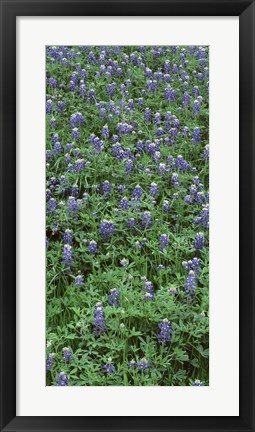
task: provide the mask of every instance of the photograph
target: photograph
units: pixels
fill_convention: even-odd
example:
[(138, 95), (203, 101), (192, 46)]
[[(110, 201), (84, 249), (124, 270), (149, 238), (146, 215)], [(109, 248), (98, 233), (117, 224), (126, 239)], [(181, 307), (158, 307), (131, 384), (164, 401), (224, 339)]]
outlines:
[(45, 341), (46, 371), (45, 386), (209, 386), (209, 127), (209, 46), (190, 45), (98, 46), (49, 46), (45, 46), (45, 126), (46, 130), (45, 183), (46, 192), (45, 211), (46, 228), (45, 265), (46, 288), (45, 297), (46, 316)]

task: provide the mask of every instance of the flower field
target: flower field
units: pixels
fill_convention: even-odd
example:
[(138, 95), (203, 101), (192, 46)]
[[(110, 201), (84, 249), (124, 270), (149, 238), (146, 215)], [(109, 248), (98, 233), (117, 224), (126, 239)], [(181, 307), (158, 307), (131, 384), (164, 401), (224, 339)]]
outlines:
[(49, 46), (46, 50), (46, 316), (46, 385), (58, 386), (209, 386), (209, 91), (209, 47), (189, 46)]

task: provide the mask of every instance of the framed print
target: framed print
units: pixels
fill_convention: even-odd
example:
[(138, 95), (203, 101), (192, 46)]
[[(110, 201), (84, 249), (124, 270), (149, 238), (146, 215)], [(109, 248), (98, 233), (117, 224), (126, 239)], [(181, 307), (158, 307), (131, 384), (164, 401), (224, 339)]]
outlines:
[(71, 2), (1, 1), (1, 10), (1, 313), (1, 430), (192, 430), (254, 430), (254, 306), (253, 279), (254, 235), (253, 231), (254, 47), (254, 1), (177, 2), (168, 0), (163, 2)]

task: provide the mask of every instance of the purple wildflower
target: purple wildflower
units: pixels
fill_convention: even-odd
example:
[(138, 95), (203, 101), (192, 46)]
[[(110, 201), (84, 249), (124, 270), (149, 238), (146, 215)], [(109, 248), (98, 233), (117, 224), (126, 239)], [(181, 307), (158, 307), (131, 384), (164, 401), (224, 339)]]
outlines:
[(75, 281), (74, 286), (84, 286), (84, 277), (80, 274), (75, 277)]
[(64, 244), (68, 244), (71, 245), (73, 241), (73, 235), (72, 230), (68, 229), (67, 228), (63, 234), (63, 238), (62, 236)]
[(141, 222), (142, 229), (143, 228), (150, 228), (152, 224), (152, 219), (151, 212), (149, 211), (144, 211), (143, 216)]
[(149, 368), (149, 363), (148, 361), (145, 357), (143, 358), (137, 362), (137, 367), (140, 371), (144, 371), (144, 370)]
[(116, 305), (116, 306), (120, 306), (119, 298), (120, 296), (120, 291), (115, 288), (114, 288), (110, 290), (110, 294), (108, 296), (108, 302), (111, 306)]
[(78, 127), (77, 129), (76, 127), (72, 129), (72, 139), (78, 140), (80, 137), (80, 133), (78, 129)]
[(173, 173), (171, 179), (172, 184), (174, 187), (178, 187), (179, 185), (179, 175), (177, 173)]
[(170, 342), (172, 330), (171, 328), (171, 324), (169, 320), (165, 318), (158, 324), (159, 330), (160, 328), (160, 332), (158, 335), (158, 343), (163, 345), (168, 342)]
[(192, 270), (190, 270), (187, 278), (186, 279), (186, 285), (184, 286), (184, 290), (186, 293), (189, 299), (193, 299), (195, 296), (196, 283), (196, 279), (195, 272)]
[(170, 210), (170, 204), (168, 200), (164, 200), (163, 203), (163, 211), (164, 213), (168, 213)]
[(198, 379), (197, 379), (190, 385), (193, 386), (204, 386), (203, 382), (202, 382)]
[(106, 180), (103, 182), (102, 191), (104, 194), (109, 194), (111, 191), (111, 185), (109, 181)]
[(96, 304), (94, 311), (94, 332), (96, 335), (100, 335), (106, 332), (106, 325), (105, 321), (104, 310), (102, 304), (100, 302)]
[(96, 241), (93, 240), (89, 242), (88, 248), (88, 252), (91, 254), (96, 254), (98, 251), (98, 246)]
[(52, 370), (51, 369), (53, 364), (55, 360), (55, 353), (50, 353), (47, 358), (46, 361), (46, 371)]
[(158, 191), (158, 187), (156, 183), (154, 182), (152, 183), (151, 183), (149, 191), (150, 195), (154, 197), (155, 196), (157, 195)]
[(64, 372), (60, 372), (58, 375), (57, 382), (57, 386), (68, 386), (69, 379), (65, 373)]
[(202, 232), (198, 232), (196, 235), (195, 242), (194, 240), (194, 245), (197, 250), (202, 250), (205, 246), (205, 240), (204, 233)]
[(168, 247), (170, 241), (168, 236), (166, 234), (162, 234), (159, 239), (159, 249), (162, 250)]
[(71, 349), (72, 348), (64, 347), (62, 351), (63, 355), (63, 361), (67, 362), (71, 362), (72, 361), (73, 353)]
[(103, 238), (107, 238), (109, 239), (113, 234), (114, 236), (115, 231), (114, 222), (111, 220), (104, 220), (100, 222), (100, 227), (99, 231)]
[(107, 362), (103, 367), (103, 368), (106, 372), (108, 374), (115, 374), (116, 372), (114, 365), (112, 363), (112, 358), (109, 358)]
[(70, 271), (71, 267), (73, 263), (72, 248), (72, 246), (68, 244), (65, 244), (63, 248), (63, 250), (62, 254), (63, 260), (62, 262), (65, 266), (68, 271)]

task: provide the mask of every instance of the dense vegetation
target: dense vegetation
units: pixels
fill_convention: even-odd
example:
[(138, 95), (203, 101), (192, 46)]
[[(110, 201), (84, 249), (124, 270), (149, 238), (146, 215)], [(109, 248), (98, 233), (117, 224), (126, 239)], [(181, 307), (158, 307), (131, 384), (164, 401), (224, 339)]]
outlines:
[(208, 48), (195, 46), (51, 47), (46, 49), (46, 170), (47, 326), (47, 340), (46, 379), (47, 385), (72, 386), (185, 386), (209, 385), (209, 323), (208, 312), (209, 290), (208, 274), (209, 186), (209, 79)]

